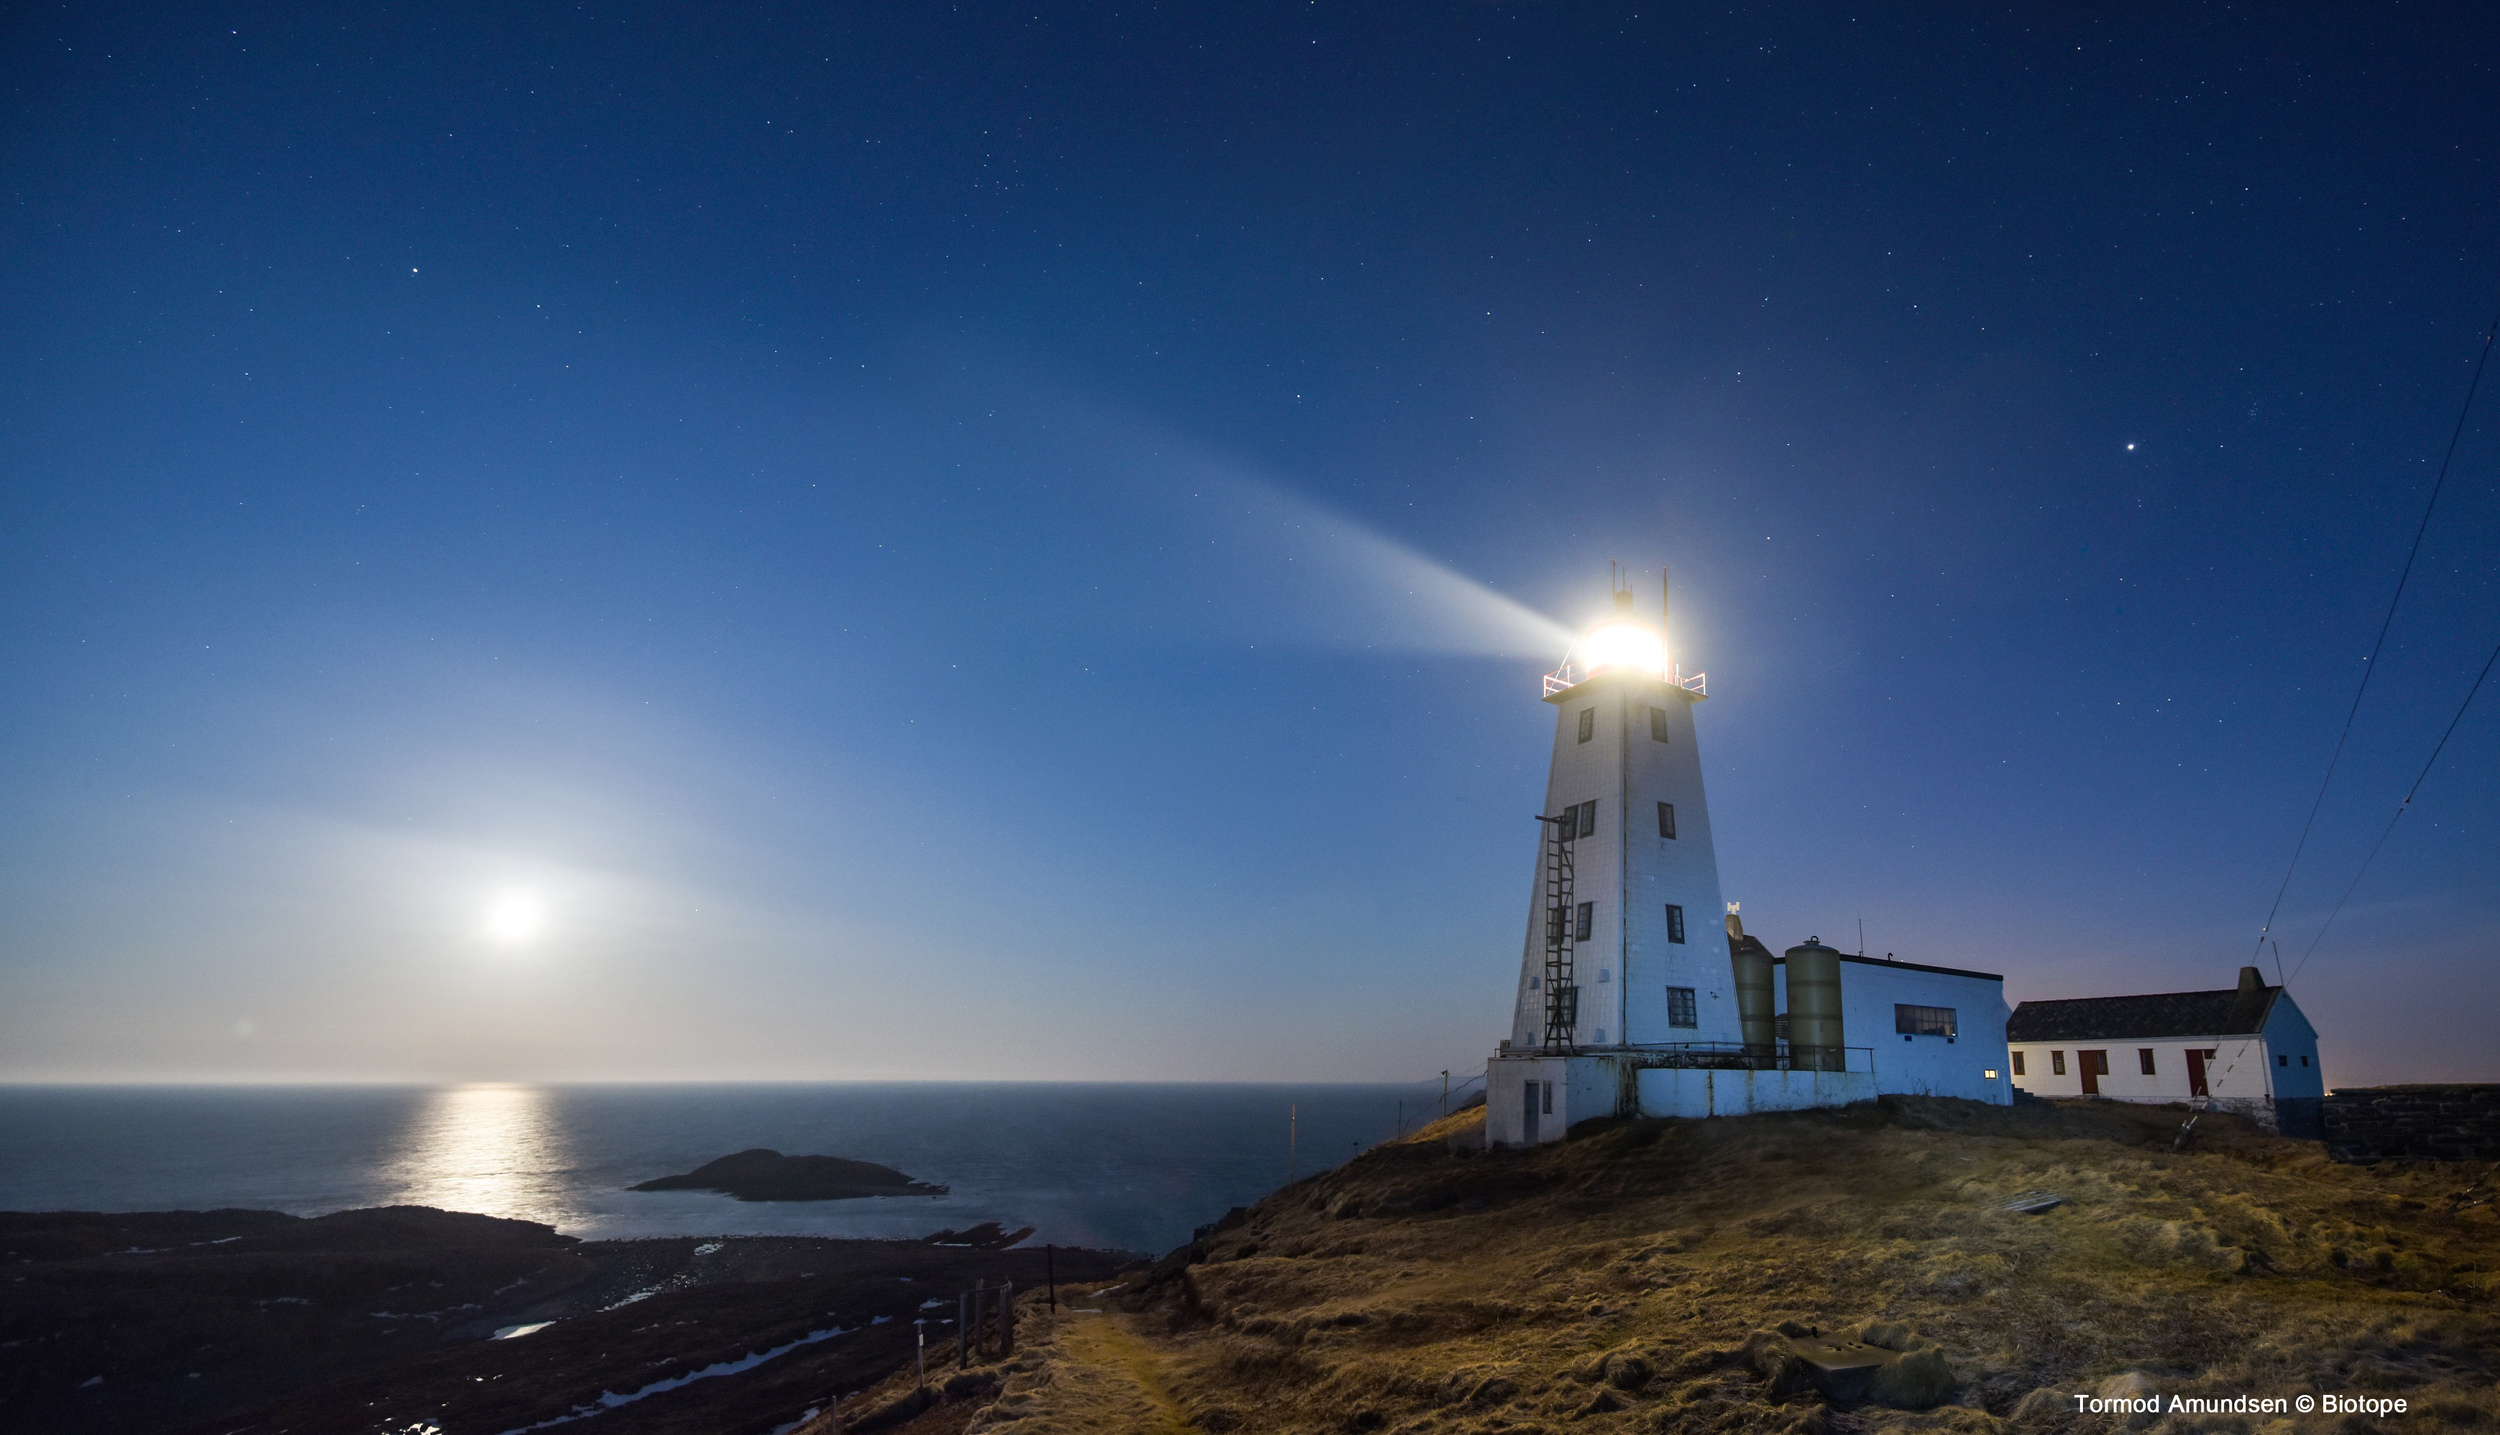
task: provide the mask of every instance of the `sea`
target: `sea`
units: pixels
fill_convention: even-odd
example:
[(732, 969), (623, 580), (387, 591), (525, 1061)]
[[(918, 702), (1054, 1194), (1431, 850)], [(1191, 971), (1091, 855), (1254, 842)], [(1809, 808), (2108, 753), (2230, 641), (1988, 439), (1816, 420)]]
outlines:
[[(1438, 1115), (1439, 1082), (1421, 1086), (1024, 1083), (898, 1083), (360, 1086), (0, 1086), (0, 1211), (258, 1208), (306, 1215), (407, 1203), (535, 1221), (590, 1240), (691, 1234), (913, 1237), (995, 1221), (1009, 1230), (1034, 1226), (1033, 1242), (1158, 1254), (1188, 1240), (1193, 1228)], [(635, 1192), (629, 1186), (754, 1147), (872, 1161), (949, 1188), (945, 1196), (758, 1203), (705, 1192)]]

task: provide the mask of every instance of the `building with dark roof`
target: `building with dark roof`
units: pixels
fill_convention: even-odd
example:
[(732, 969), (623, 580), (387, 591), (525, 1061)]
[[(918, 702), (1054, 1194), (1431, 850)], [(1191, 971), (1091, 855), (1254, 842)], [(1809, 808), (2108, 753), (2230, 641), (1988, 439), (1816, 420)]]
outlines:
[(2315, 1030), (2283, 987), (2267, 985), (2256, 967), (2242, 967), (2237, 987), (2217, 990), (2022, 1002), (2007, 1019), (2007, 1042), (2015, 1087), (2036, 1096), (2092, 1097), (2238, 1111), (2285, 1135), (2317, 1138), (2324, 1090)]

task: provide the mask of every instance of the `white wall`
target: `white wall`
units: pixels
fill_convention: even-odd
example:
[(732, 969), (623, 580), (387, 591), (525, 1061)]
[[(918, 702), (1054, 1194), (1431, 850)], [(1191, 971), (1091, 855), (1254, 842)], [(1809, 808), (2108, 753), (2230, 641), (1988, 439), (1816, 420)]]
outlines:
[[(2010, 1105), (2013, 1087), (2005, 1035), (2010, 1010), (2002, 996), (2002, 978), (1843, 955), (1841, 965), (1844, 1046), (1869, 1050), (1876, 1090), (1887, 1093), (1945, 1096)], [(1952, 1038), (1920, 1035), (1906, 1038), (1896, 1030), (1896, 1003), (1954, 1009), (1959, 1032)], [(1788, 1011), (1786, 959), (1782, 956), (1774, 965), (1780, 1011)]]
[(1873, 1099), (1878, 1094), (1873, 1074), (1861, 1071), (1835, 1072), (1645, 1068), (1636, 1073), (1638, 1112), (1645, 1117), (1703, 1118), (1845, 1105)]
[[(2011, 1049), (2024, 1055), (2024, 1074), (2013, 1078), (2017, 1087), (2041, 1097), (2082, 1097), (2082, 1050), (2106, 1050), (2111, 1071), (2098, 1079), (2099, 1095), (2113, 1099), (2157, 1103), (2192, 1101), (2187, 1052), (2194, 1048), (2218, 1053), (2207, 1061), (2208, 1097), (2218, 1100), (2257, 1100), (2271, 1098), (2271, 1060), (2263, 1037), (2241, 1035), (2115, 1041), (2099, 1039), (2070, 1042), (2016, 1044)], [(2141, 1073), (2139, 1051), (2152, 1049), (2156, 1070), (2150, 1077)], [(2064, 1053), (2066, 1072), (2061, 1075), (2053, 1071), (2052, 1053)]]
[(2284, 1099), (2315, 1099), (2323, 1097), (2325, 1089), (2315, 1030), (2287, 993), (2277, 997), (2262, 1034), (2274, 1063), (2270, 1074), (2275, 1096)]
[(1537, 1144), (1560, 1140), (1570, 1125), (1587, 1119), (1617, 1115), (1621, 1097), (1622, 1062), (1610, 1056), (1530, 1057), (1507, 1055), (1489, 1059), (1486, 1077), (1487, 1102), (1486, 1141), (1491, 1146), (1524, 1145), (1524, 1095), (1529, 1082), (1553, 1082), (1553, 1110), (1538, 1113)]

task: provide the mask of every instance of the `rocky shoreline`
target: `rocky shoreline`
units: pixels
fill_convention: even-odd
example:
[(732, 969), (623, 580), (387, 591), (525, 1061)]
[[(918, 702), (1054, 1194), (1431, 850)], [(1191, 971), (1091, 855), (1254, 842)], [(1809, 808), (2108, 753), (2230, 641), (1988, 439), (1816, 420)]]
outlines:
[(304, 1219), (270, 1211), (0, 1214), (0, 1426), (23, 1432), (349, 1432), (431, 1430), (444, 1435), (492, 1435), (549, 1421), (595, 1419), (595, 1434), (770, 1432), (836, 1395), (872, 1386), (911, 1358), (915, 1318), (950, 1334), (956, 1293), (978, 1282), (1034, 1288), (1054, 1267), (1061, 1282), (1101, 1282), (1137, 1259), (1125, 1253), (904, 1241), (745, 1236), (584, 1242), (537, 1223), (397, 1206)]

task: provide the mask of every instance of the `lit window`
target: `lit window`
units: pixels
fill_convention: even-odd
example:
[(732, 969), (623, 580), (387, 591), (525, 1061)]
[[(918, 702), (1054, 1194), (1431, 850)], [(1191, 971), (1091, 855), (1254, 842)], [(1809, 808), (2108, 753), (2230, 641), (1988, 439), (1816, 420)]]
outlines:
[(2061, 1076), (2066, 1074), (2066, 1066), (2065, 1053), (2061, 1051), (2051, 1051), (2052, 1074)]
[(1956, 1009), (1950, 1008), (1904, 1004), (1896, 1004), (1896, 1032), (1909, 1036), (1927, 1035), (1951, 1038), (1958, 1034)]
[(1593, 902), (1585, 902), (1577, 904), (1575, 940), (1585, 941), (1591, 938), (1593, 927)]
[(1996, 1069), (1983, 1069), (1983, 1079), (1992, 1081), (1998, 1079), (1999, 1073)]
[(1579, 718), (1577, 740), (1581, 743), (1586, 743), (1592, 740), (1594, 733), (1594, 722), (1595, 716), (1594, 707), (1582, 709)]
[(1698, 1028), (1695, 988), (1668, 987), (1666, 991), (1668, 1007), (1669, 1025), (1674, 1028)]
[(1653, 741), (1661, 743), (1669, 742), (1668, 714), (1664, 708), (1652, 707), (1647, 709), (1649, 720), (1650, 735)]
[(2010, 1055), (2012, 1074), (2019, 1077), (2026, 1075), (2024, 1053), (2019, 1051), (2012, 1051)]
[(1657, 803), (1659, 835), (1662, 839), (1675, 839), (1677, 835), (1674, 808), (1673, 804), (1664, 802)]
[(1665, 904), (1665, 911), (1669, 942), (1680, 944), (1686, 941), (1683, 908), (1677, 904)]
[(2154, 1049), (2139, 1049), (2140, 1070), (2142, 1075), (2157, 1075)]

